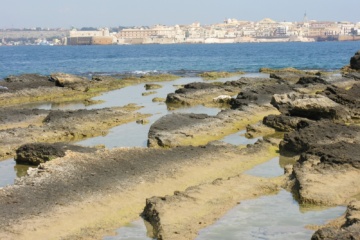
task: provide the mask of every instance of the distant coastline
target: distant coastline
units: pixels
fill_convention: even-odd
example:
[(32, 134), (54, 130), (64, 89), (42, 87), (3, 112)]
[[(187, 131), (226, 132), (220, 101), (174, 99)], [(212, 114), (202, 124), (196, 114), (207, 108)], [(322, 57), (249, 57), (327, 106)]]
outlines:
[(222, 23), (207, 25), (201, 25), (197, 22), (189, 25), (177, 25), (173, 26), (157, 25), (149, 27), (129, 27), (101, 28), (99, 29), (90, 27), (78, 29), (45, 29), (41, 28), (27, 29), (0, 29), (0, 46), (35, 45), (117, 45), (150, 44), (177, 44), (184, 43), (188, 44), (197, 43), (226, 43), (271, 42), (306, 42), (329, 41), (360, 41), (360, 22), (354, 23), (345, 21), (341, 22), (335, 22), (308, 20), (306, 18), (301, 22), (277, 22), (268, 18), (266, 18), (258, 22), (242, 21), (235, 19), (227, 19)]

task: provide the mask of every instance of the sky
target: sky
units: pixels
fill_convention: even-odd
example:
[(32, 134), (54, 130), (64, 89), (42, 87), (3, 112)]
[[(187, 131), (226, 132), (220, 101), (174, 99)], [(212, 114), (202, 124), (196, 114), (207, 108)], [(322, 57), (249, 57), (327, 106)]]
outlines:
[(60, 27), (64, 28), (77, 27), (106, 27), (129, 26), (150, 26), (158, 24), (168, 25), (185, 24), (190, 24), (194, 22), (199, 22), (203, 25), (223, 22), (224, 18), (234, 18), (241, 20), (258, 21), (265, 18), (270, 18), (277, 21), (287, 21), (298, 22), (303, 20), (305, 11), (309, 20), (328, 21), (341, 21), (360, 22), (360, 0), (236, 0), (112, 0), (59, 0), (55, 1), (47, 0), (0, 0), (0, 28), (20, 28), (43, 27), (55, 28)]

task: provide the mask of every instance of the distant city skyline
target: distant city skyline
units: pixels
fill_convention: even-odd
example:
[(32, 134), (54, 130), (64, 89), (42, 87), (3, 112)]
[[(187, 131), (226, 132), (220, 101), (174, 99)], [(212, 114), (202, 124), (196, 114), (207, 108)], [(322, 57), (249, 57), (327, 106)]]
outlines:
[(89, 1), (81, 0), (74, 1), (66, 0), (59, 1), (37, 0), (19, 0), (17, 1), (7, 1), (0, 4), (3, 10), (0, 16), (0, 28), (21, 28), (44, 27), (54, 28), (59, 27), (65, 28), (76, 27), (105, 27), (128, 26), (150, 26), (158, 24), (170, 25), (183, 24), (189, 24), (193, 22), (199, 22), (203, 25), (218, 23), (227, 18), (235, 18), (241, 20), (258, 21), (264, 18), (270, 18), (277, 21), (285, 21), (298, 22), (303, 20), (304, 13), (306, 12), (309, 20), (328, 21), (341, 21), (360, 22), (360, 17), (358, 13), (360, 6), (360, 0), (304, 0), (300, 1), (278, 0), (269, 1), (261, 0), (190, 0), (151, 0), (132, 0), (125, 3), (118, 0), (105, 0), (90, 4)]

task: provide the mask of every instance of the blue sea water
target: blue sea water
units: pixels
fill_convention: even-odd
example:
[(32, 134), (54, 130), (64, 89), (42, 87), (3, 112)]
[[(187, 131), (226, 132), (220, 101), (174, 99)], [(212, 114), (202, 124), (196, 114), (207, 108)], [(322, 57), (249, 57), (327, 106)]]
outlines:
[(291, 42), (287, 43), (252, 43), (230, 44), (201, 44), (147, 45), (122, 45), (100, 46), (30, 46), (0, 47), (0, 79), (10, 75), (26, 73), (37, 73), (46, 75), (55, 72), (64, 72), (85, 75), (95, 73), (118, 73), (142, 71), (152, 71), (178, 73), (184, 73), (194, 71), (237, 71), (256, 72), (262, 67), (278, 68), (287, 67), (292, 67), (304, 69), (337, 70), (348, 64), (351, 56), (360, 49), (360, 42), (320, 42), (306, 43)]

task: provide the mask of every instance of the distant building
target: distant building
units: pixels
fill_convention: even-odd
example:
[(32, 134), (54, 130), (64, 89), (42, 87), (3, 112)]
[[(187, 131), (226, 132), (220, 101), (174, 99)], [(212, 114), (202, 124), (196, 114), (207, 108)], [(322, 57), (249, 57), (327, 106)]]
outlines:
[(70, 35), (67, 39), (67, 45), (110, 45), (116, 42), (115, 37), (110, 35), (109, 29), (105, 28), (104, 29), (100, 29), (96, 31), (79, 31), (75, 29), (74, 29), (70, 31)]

